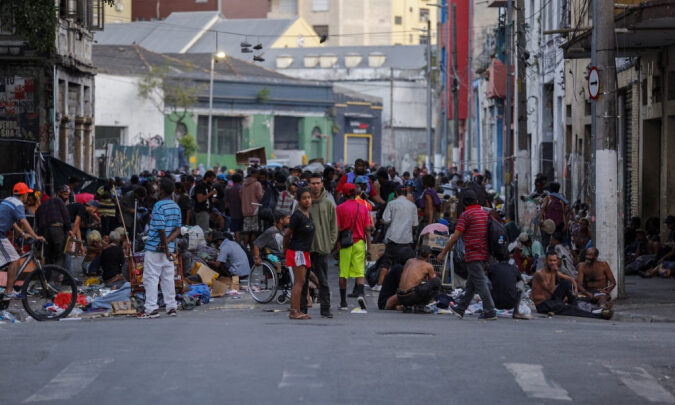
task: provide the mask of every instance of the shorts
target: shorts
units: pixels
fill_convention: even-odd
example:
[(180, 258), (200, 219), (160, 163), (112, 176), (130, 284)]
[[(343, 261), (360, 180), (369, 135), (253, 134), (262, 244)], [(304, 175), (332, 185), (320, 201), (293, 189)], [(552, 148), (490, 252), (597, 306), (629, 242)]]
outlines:
[(19, 260), (19, 256), (16, 250), (8, 238), (0, 238), (0, 266), (3, 266), (9, 263)]
[(403, 306), (426, 305), (439, 294), (441, 283), (440, 279), (437, 277), (424, 282), (419, 285), (404, 291), (399, 289), (397, 292), (398, 303)]
[(290, 250), (290, 249), (286, 251), (286, 266), (295, 267), (299, 267), (304, 266), (307, 268), (311, 268), (310, 253), (308, 252)]
[(237, 218), (231, 217), (230, 220), (230, 231), (233, 232), (238, 232), (242, 231), (243, 227), (243, 217)]
[(259, 228), (259, 220), (257, 215), (253, 216), (247, 216), (243, 217), (243, 232), (246, 233), (255, 233), (260, 231)]
[(348, 247), (339, 250), (339, 278), (363, 278), (365, 275), (365, 269), (366, 247), (365, 241), (361, 240)]

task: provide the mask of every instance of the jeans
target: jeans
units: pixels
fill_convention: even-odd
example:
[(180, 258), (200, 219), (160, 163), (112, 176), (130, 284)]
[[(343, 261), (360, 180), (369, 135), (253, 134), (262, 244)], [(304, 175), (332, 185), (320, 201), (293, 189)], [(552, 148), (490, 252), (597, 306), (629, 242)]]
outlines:
[(475, 293), (478, 293), (483, 303), (483, 313), (487, 315), (492, 315), (496, 314), (495, 306), (487, 284), (487, 278), (484, 272), (485, 266), (485, 262), (475, 261), (477, 262), (466, 262), (465, 264), (468, 275), (465, 292), (458, 306), (458, 310), (462, 312), (468, 308)]
[[(329, 312), (330, 308), (330, 291), (327, 278), (327, 260), (328, 256), (317, 253), (310, 253), (310, 259), (312, 267), (309, 269), (316, 275), (319, 282), (318, 291), (319, 289), (319, 298), (321, 313)], [(306, 299), (308, 291), (309, 270), (303, 286), (300, 308), (301, 312), (306, 312), (307, 308), (307, 303)]]
[[(538, 313), (547, 313), (552, 312), (559, 315), (595, 318), (600, 318), (601, 316), (584, 310), (576, 306), (576, 297), (572, 283), (567, 280), (560, 280), (551, 298), (540, 303), (536, 307)], [(563, 302), (565, 297), (567, 297), (567, 303)]]
[(61, 227), (57, 227), (48, 227), (45, 233), (45, 238), (47, 242), (45, 253), (47, 264), (53, 264), (61, 267), (65, 267), (65, 262), (66, 256), (64, 252), (66, 243), (66, 231)]

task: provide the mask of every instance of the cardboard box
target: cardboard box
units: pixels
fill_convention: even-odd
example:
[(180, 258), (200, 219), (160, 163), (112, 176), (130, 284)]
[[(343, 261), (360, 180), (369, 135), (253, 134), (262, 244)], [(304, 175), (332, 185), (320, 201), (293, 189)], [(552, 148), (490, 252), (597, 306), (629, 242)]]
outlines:
[(228, 277), (221, 277), (213, 280), (211, 288), (211, 297), (220, 297), (224, 296), (229, 289), (232, 283), (232, 279)]
[(372, 261), (376, 261), (384, 254), (385, 250), (385, 244), (377, 244), (371, 243), (367, 253), (368, 253), (368, 260)]
[(450, 236), (439, 235), (431, 234), (426, 234), (423, 239), (423, 245), (430, 247), (433, 250), (442, 250), (450, 239)]
[(199, 275), (203, 283), (211, 287), (213, 281), (219, 277), (219, 273), (215, 272), (206, 265), (199, 262), (196, 262), (192, 269), (191, 274), (195, 274)]

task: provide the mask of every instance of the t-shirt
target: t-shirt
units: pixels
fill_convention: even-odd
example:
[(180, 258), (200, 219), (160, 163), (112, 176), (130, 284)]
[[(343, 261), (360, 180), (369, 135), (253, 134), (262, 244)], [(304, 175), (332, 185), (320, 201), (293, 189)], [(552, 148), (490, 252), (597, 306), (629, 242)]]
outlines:
[(187, 212), (192, 209), (192, 202), (188, 195), (186, 194), (182, 194), (180, 195), (179, 195), (176, 202), (179, 207), (181, 211), (181, 218), (183, 219), (187, 218)]
[(223, 263), (225, 268), (229, 271), (230, 274), (238, 276), (247, 276), (250, 272), (250, 268), (248, 258), (241, 246), (236, 242), (225, 239), (219, 248), (219, 253), (216, 261)]
[[(348, 229), (352, 230), (354, 243), (365, 239), (365, 231), (370, 223), (370, 217), (368, 211), (355, 200), (348, 200), (336, 207), (338, 230), (341, 231)], [(358, 206), (358, 218), (356, 220)]]
[(387, 273), (383, 281), (379, 295), (378, 300), (378, 308), (382, 310), (385, 308), (386, 302), (391, 296), (395, 295), (398, 289), (403, 269), (403, 265), (394, 265)]
[(479, 205), (470, 205), (460, 216), (455, 229), (463, 232), (463, 239), (465, 246), (465, 262), (488, 261), (488, 242), (487, 238), (488, 218), (488, 213), (482, 209)]
[[(174, 229), (181, 227), (182, 221), (180, 209), (176, 203), (170, 199), (164, 199), (159, 201), (155, 204), (151, 215), (151, 219), (148, 233), (148, 237), (144, 248), (148, 251), (157, 252), (160, 241), (159, 231), (162, 229), (165, 231), (167, 239)], [(171, 241), (168, 247), (170, 252), (174, 252), (174, 241)]]
[(70, 217), (71, 222), (74, 224), (77, 216), (81, 217), (80, 224), (80, 230), (83, 237), (86, 235), (88, 218), (86, 210), (84, 205), (79, 203), (73, 203), (67, 205), (67, 209)]
[(242, 218), (243, 216), (242, 212), (241, 195), (241, 183), (236, 183), (231, 187), (226, 189), (225, 194), (225, 200), (229, 208), (229, 213), (232, 218)]
[(207, 199), (203, 202), (198, 202), (197, 194), (208, 195), (211, 191), (211, 187), (206, 184), (206, 183), (202, 181), (197, 184), (194, 188), (193, 194), (194, 196), (194, 210), (196, 213), (199, 212), (208, 211), (210, 207), (209, 199)]
[(225, 196), (225, 184), (220, 183), (216, 183), (213, 188), (216, 190), (216, 194), (214, 196), (214, 200), (213, 204), (214, 208), (218, 209), (221, 213), (225, 213), (225, 204), (224, 200)]
[(111, 245), (102, 251), (100, 259), (103, 280), (108, 280), (119, 274), (121, 274), (125, 259), (123, 251), (121, 247), (117, 245)]
[(309, 252), (311, 248), (311, 244), (315, 233), (315, 227), (311, 217), (306, 215), (300, 210), (298, 209), (291, 215), (290, 220), (289, 227), (292, 231), (292, 235), (289, 245), (289, 250)]
[(262, 250), (266, 248), (270, 250), (268, 252), (280, 258), (283, 250), (283, 235), (282, 231), (275, 226), (271, 226), (264, 231), (254, 242), (255, 246)]
[(25, 218), (25, 209), (23, 203), (18, 199), (14, 197), (8, 197), (0, 202), (0, 239), (6, 238), (6, 234), (13, 226), (13, 224)]
[(498, 309), (512, 309), (510, 308), (500, 308), (498, 307), (511, 304), (518, 298), (518, 292), (517, 283), (522, 280), (517, 266), (506, 263), (499, 262), (493, 264), (488, 267), (488, 277), (492, 284), (491, 294)]

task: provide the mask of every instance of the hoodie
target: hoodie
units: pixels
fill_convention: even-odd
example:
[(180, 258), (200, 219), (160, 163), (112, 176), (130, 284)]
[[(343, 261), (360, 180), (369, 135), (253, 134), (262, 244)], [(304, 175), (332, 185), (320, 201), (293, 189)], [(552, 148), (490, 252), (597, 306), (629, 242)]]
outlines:
[(251, 176), (245, 179), (241, 188), (241, 205), (242, 215), (245, 217), (250, 216), (254, 216), (257, 214), (258, 206), (252, 203), (259, 204), (263, 196), (263, 191), (262, 186), (255, 177)]
[(324, 188), (318, 200), (313, 200), (309, 212), (316, 229), (312, 243), (311, 249), (311, 253), (317, 253), (322, 255), (326, 255), (330, 254), (337, 240), (338, 234), (336, 210), (335, 204), (328, 198), (326, 190)]

